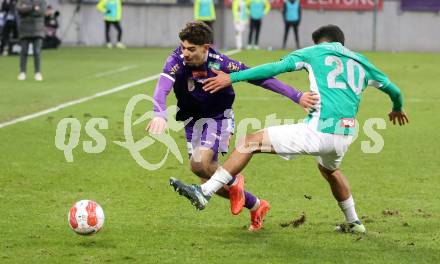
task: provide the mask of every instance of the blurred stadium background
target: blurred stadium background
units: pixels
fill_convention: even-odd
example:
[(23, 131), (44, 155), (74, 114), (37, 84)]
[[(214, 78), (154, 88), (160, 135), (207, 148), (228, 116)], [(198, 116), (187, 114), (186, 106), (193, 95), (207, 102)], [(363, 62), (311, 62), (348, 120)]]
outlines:
[[(356, 50), (417, 51), (440, 51), (440, 36), (437, 31), (440, 26), (440, 1), (431, 0), (302, 0), (303, 14), (300, 30), (300, 38), (302, 47), (312, 44), (310, 36), (314, 29), (322, 25), (331, 23), (339, 25), (345, 32), (349, 47)], [(193, 6), (190, 0), (125, 0), (124, 5), (122, 23), (124, 31), (124, 42), (129, 46), (138, 46), (173, 47), (178, 43), (176, 37), (183, 24), (193, 18)], [(104, 44), (104, 35), (101, 17), (95, 7), (97, 1), (81, 0), (74, 2), (65, 0), (53, 4), (61, 11), (62, 15), (60, 31), (65, 43), (98, 46)], [(260, 46), (265, 47), (280, 48), (282, 43), (282, 36), (284, 25), (281, 12), (276, 8), (280, 6), (279, 0), (274, 0), (272, 4), (273, 8), (264, 19), (261, 31)], [(216, 1), (217, 20), (214, 27), (218, 46), (226, 49), (234, 47), (234, 28), (231, 10), (226, 7), (230, 5), (227, 1)], [(73, 19), (78, 23), (66, 30), (70, 19), (78, 5), (81, 6)], [(289, 48), (294, 47), (291, 40)]]
[[(248, 188), (272, 202), (272, 207), (262, 232), (253, 234), (246, 232), (249, 218), (246, 212), (235, 218), (229, 214), (229, 203), (215, 198), (205, 212), (195, 212), (189, 204), (172, 192), (168, 184), (168, 177), (177, 176), (188, 182), (197, 182), (184, 156), (184, 165), (171, 155), (162, 169), (153, 171), (144, 170), (133, 160), (128, 151), (112, 142), (124, 140), (124, 112), (128, 101), (136, 94), (153, 94), (156, 80), (142, 81), (161, 72), (165, 59), (179, 42), (177, 35), (185, 22), (194, 19), (192, 2), (176, 0), (128, 0), (124, 2), (122, 24), (124, 31), (123, 41), (129, 49), (106, 49), (102, 16), (95, 8), (97, 1), (49, 1), (50, 5), (61, 12), (59, 34), (63, 42), (61, 49), (42, 51), (44, 82), (17, 81), (18, 56), (0, 57), (0, 213), (0, 263), (302, 263), (440, 263), (439, 142), (438, 123), (440, 40), (440, 0), (379, 0), (376, 9), (373, 0), (303, 0), (303, 17), (300, 28), (301, 47), (311, 45), (311, 31), (324, 24), (337, 24), (346, 32), (347, 47), (363, 53), (401, 87), (405, 97), (405, 104), (411, 123), (405, 127), (394, 127), (387, 122), (387, 129), (378, 130), (386, 142), (382, 152), (375, 154), (362, 154), (360, 141), (370, 139), (362, 132), (342, 164), (352, 186), (359, 212), (369, 231), (368, 236), (335, 235), (331, 228), (342, 219), (327, 185), (318, 174), (313, 159), (306, 157), (287, 163), (274, 156), (257, 156), (246, 170)], [(253, 116), (264, 124), (266, 116), (275, 112), (280, 119), (299, 119), (304, 117), (303, 111), (289, 101), (265, 90), (243, 83), (237, 84), (235, 110), (237, 121)], [(261, 50), (245, 50), (231, 56), (252, 66), (277, 60), (295, 47), (290, 35), (288, 50), (280, 50), (284, 27), (281, 14), (275, 7), (264, 20), (260, 40)], [(95, 199), (104, 209), (106, 222), (102, 231), (93, 237), (79, 237), (69, 229), (67, 219), (68, 208), (79, 199)], [(74, 162), (69, 164), (54, 142), (58, 121), (68, 117), (78, 118), (82, 128), (78, 146), (73, 150)], [(226, 3), (218, 2), (216, 6), (217, 18), (214, 29), (217, 48), (234, 50), (234, 31), (231, 12)], [(370, 117), (385, 118), (390, 108), (389, 99), (374, 89), (366, 89), (358, 116), (361, 123)], [(107, 142), (106, 150), (97, 154), (84, 153), (82, 146), (84, 141), (94, 141), (83, 130), (90, 118), (106, 118), (110, 128), (100, 130)], [(303, 72), (296, 74), (282, 74), (280, 79), (304, 90), (308, 87), (307, 74)], [(162, 144), (157, 143), (142, 153), (147, 161), (159, 162), (166, 150)], [(304, 211), (307, 221), (298, 228), (283, 228), (279, 225), (296, 219)], [(87, 101), (81, 99), (129, 84), (129, 89)], [(44, 113), (36, 118), (2, 127), (5, 123), (55, 107), (55, 111)], [(182, 154), (186, 156), (186, 142), (182, 132), (172, 133)], [(138, 140), (145, 136), (145, 124), (133, 125), (133, 135)], [(134, 115), (138, 118), (152, 107), (143, 105), (135, 108)], [(77, 104), (60, 109), (56, 106), (76, 100)], [(175, 104), (175, 98), (170, 94), (168, 104)], [(325, 8), (343, 8), (347, 10), (330, 10)], [(28, 72), (33, 72), (30, 58)]]

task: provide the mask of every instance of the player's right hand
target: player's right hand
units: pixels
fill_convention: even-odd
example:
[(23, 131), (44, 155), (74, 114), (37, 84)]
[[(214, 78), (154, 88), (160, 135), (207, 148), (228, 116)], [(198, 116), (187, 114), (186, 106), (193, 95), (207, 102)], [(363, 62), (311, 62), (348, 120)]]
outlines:
[(305, 92), (301, 97), (299, 103), (307, 113), (311, 107), (312, 109), (314, 105), (318, 103), (319, 99), (319, 97), (318, 93), (314, 92)]
[(210, 70), (216, 74), (217, 74), (217, 76), (206, 79), (203, 86), (204, 91), (208, 92), (212, 94), (231, 85), (232, 83), (230, 79), (230, 75), (219, 70), (213, 69)]
[(164, 133), (164, 132), (167, 127), (167, 121), (165, 118), (161, 117), (154, 117), (148, 124), (145, 130), (152, 134), (160, 134)]

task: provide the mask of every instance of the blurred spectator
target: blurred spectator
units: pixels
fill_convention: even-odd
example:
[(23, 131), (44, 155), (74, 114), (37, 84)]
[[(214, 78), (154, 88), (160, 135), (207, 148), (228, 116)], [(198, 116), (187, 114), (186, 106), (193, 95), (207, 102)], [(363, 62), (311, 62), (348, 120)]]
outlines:
[(271, 6), (269, 1), (267, 0), (247, 0), (247, 3), (249, 7), (250, 17), (251, 17), (250, 22), (250, 29), (248, 43), (248, 49), (252, 48), (252, 40), (253, 34), (255, 31), (255, 39), (253, 48), (255, 49), (259, 49), (259, 36), (263, 17), (270, 11)]
[(286, 45), (288, 36), (288, 33), (291, 27), (293, 28), (296, 45), (297, 50), (298, 49), (300, 48), (299, 43), (298, 29), (301, 19), (301, 13), (300, 0), (284, 0), (284, 3), (282, 9), (283, 16), (285, 24), (285, 28), (283, 42), (283, 49), (286, 49)]
[(34, 64), (35, 80), (42, 81), (43, 79), (41, 72), (41, 56), (42, 40), (44, 36), (44, 16), (46, 9), (46, 0), (18, 0), (17, 6), (18, 16), (19, 14), (18, 25), (21, 48), (20, 59), (20, 73), (18, 76), (18, 80), (26, 80), (26, 70), (29, 45), (32, 44), (33, 50)]
[(214, 0), (194, 0), (194, 19), (197, 21), (201, 21), (205, 22), (213, 31), (213, 23), (214, 23), (216, 19), (216, 15), (214, 3)]
[(0, 54), (7, 56), (10, 49), (10, 40), (12, 34), (12, 39), (18, 39), (17, 16), (16, 8), (17, 0), (3, 0), (1, 7), (1, 11), (3, 14), (3, 21), (4, 23), (2, 33), (0, 49)]
[(52, 8), (52, 6), (48, 5), (46, 11), (44, 19), (45, 31), (45, 37), (43, 43), (43, 49), (52, 49), (56, 48), (61, 44), (61, 40), (57, 37), (57, 30), (59, 26), (58, 19), (60, 13)]
[(249, 11), (247, 7), (246, 2), (245, 0), (233, 0), (232, 7), (233, 16), (234, 20), (234, 24), (236, 32), (236, 48), (240, 50), (242, 49), (243, 38), (243, 34), (244, 32), (249, 19)]
[(120, 22), (122, 15), (122, 7), (121, 0), (100, 0), (96, 7), (100, 11), (104, 14), (105, 30), (106, 44), (108, 48), (112, 48), (112, 44), (110, 36), (110, 27), (112, 26), (116, 29), (118, 34), (117, 37), (117, 42), (116, 47), (124, 49), (125, 45), (121, 42), (122, 38), (122, 30)]

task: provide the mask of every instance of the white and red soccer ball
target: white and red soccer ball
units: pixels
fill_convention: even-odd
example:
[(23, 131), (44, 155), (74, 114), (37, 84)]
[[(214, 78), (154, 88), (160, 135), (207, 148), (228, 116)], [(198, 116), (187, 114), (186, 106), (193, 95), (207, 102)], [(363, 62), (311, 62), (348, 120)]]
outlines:
[(101, 229), (104, 223), (105, 216), (102, 207), (97, 203), (93, 201), (89, 200), (82, 200), (77, 202), (71, 207), (69, 212), (68, 217), (69, 224), (72, 230), (81, 235), (88, 235), (96, 233)]

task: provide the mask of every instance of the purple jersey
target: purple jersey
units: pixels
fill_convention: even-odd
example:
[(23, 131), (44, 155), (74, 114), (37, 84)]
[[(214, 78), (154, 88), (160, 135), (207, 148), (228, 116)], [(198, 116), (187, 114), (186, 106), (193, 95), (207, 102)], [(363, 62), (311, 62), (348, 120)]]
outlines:
[(222, 118), (226, 109), (231, 109), (235, 96), (232, 86), (226, 88), (216, 93), (212, 94), (203, 90), (203, 82), (208, 78), (217, 76), (210, 70), (213, 68), (228, 73), (241, 70), (248, 68), (241, 63), (231, 59), (211, 48), (209, 48), (207, 60), (204, 64), (198, 67), (194, 67), (185, 65), (182, 52), (179, 46), (168, 58), (164, 67), (162, 74), (174, 81), (173, 89), (177, 99), (177, 105), (179, 109), (177, 113), (176, 120), (185, 120), (191, 117), (196, 119), (201, 118)]
[[(204, 64), (198, 67), (192, 67), (184, 64), (183, 55), (179, 46), (168, 58), (157, 84), (154, 95), (156, 103), (154, 109), (156, 116), (160, 116), (166, 118), (166, 98), (173, 87), (177, 100), (178, 111), (175, 119), (181, 121), (186, 120), (191, 117), (196, 119), (205, 118), (223, 118), (225, 111), (231, 109), (235, 96), (234, 92), (231, 86), (212, 94), (203, 90), (203, 82), (208, 78), (216, 76), (211, 69), (216, 69), (228, 73), (244, 70), (249, 67), (224, 55), (209, 47), (207, 60)], [(268, 78), (270, 79), (250, 81), (249, 82), (285, 96), (298, 104), (303, 93), (281, 82), (274, 78)]]

